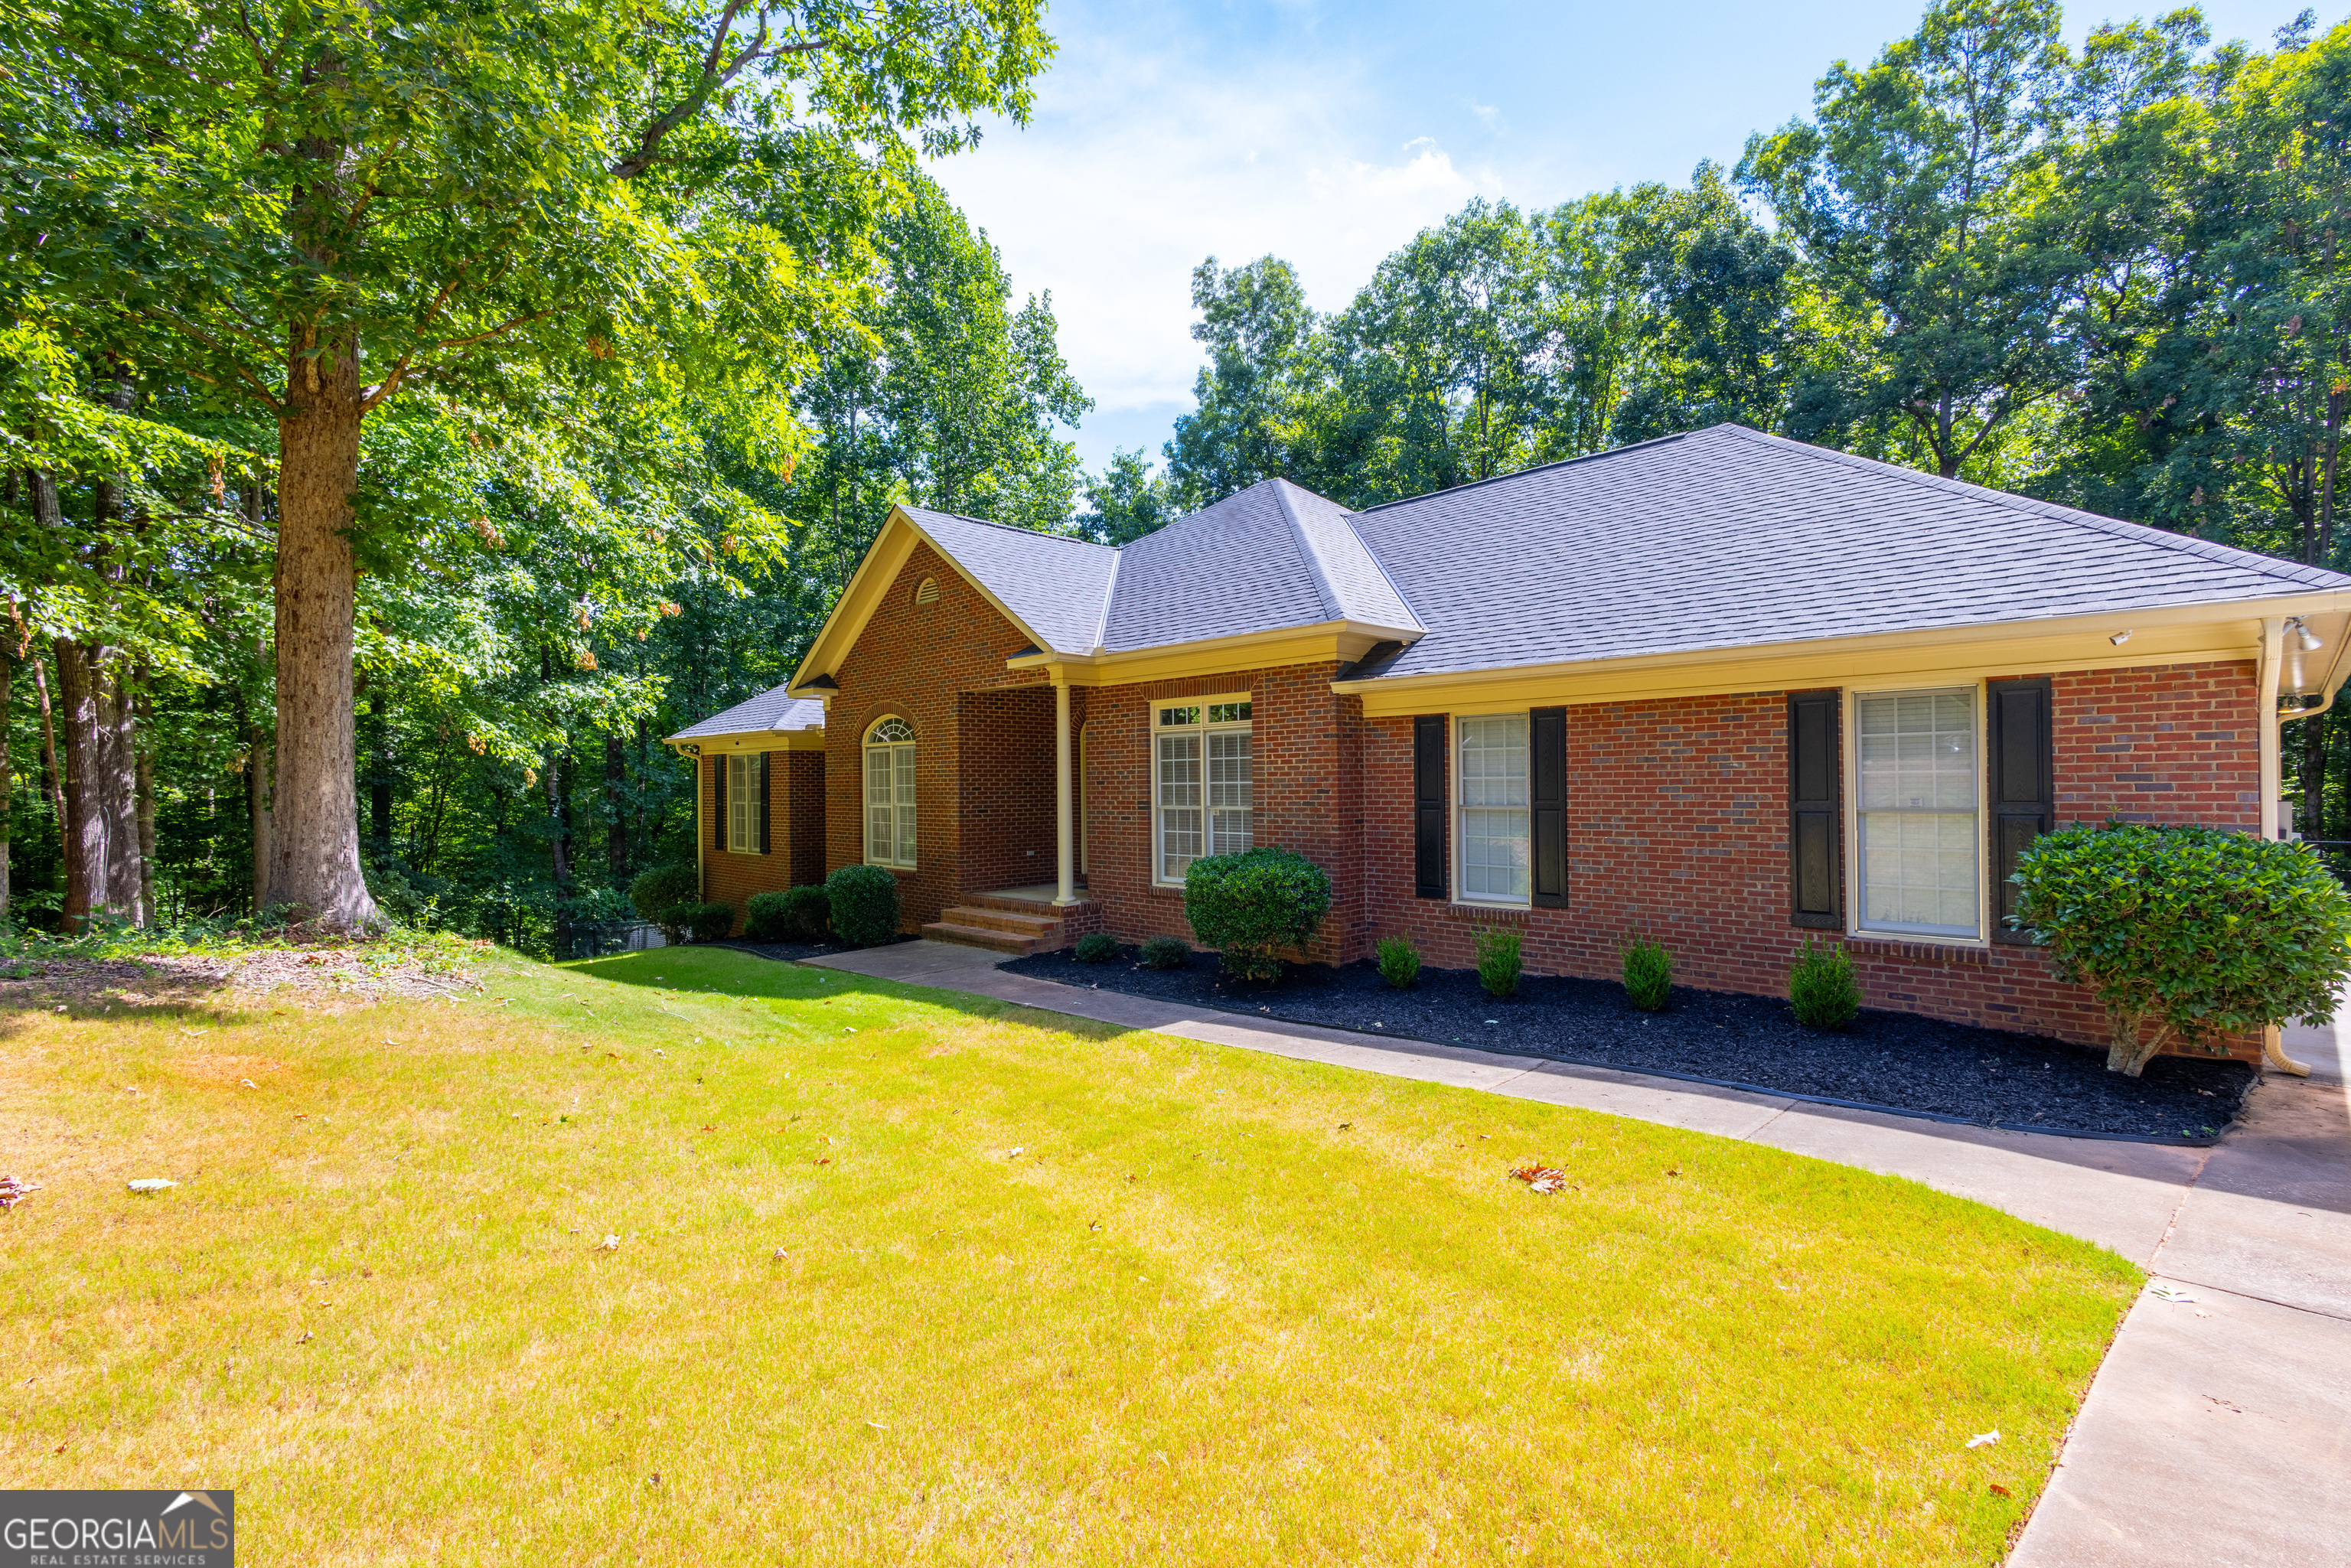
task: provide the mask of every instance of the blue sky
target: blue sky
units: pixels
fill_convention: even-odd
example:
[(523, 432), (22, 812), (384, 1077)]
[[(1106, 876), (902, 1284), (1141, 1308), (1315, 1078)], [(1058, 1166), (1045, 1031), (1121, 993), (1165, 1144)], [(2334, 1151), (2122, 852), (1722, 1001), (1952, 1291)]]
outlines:
[[(935, 172), (965, 211), (1000, 247), (1018, 292), (1052, 291), (1065, 355), (1097, 406), (1076, 434), (1087, 468), (1099, 469), (1114, 447), (1143, 446), (1155, 459), (1203, 360), (1189, 336), (1189, 270), (1210, 254), (1231, 265), (1271, 252), (1296, 264), (1318, 308), (1343, 308), (1388, 251), (1478, 194), (1535, 207), (1638, 180), (1683, 181), (1702, 159), (1735, 163), (1747, 135), (1809, 111), (1813, 83), (1834, 58), (1865, 60), (1916, 26), (1920, 3), (1812, 2), (1416, 5), (1071, 3), (1054, 5), (1046, 23), (1061, 46), (1028, 127), (994, 126), (978, 149), (939, 162)], [(2222, 0), (2205, 8), (2215, 37), (2264, 44), (2301, 9), (2301, 0)], [(2094, 21), (2168, 9), (2152, 5), (2069, 10), (2068, 31), (2077, 41)]]

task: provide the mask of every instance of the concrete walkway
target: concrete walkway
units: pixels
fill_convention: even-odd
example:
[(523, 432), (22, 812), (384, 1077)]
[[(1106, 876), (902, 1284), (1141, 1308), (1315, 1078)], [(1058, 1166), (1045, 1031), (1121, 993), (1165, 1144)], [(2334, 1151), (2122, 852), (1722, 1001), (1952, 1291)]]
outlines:
[[(1606, 1113), (1740, 1139), (1916, 1180), (2112, 1249), (2155, 1276), (2125, 1319), (2035, 1513), (2008, 1562), (2015, 1568), (2220, 1568), (2351, 1563), (2351, 1110), (2333, 1030), (2288, 1030), (2286, 1051), (2314, 1068), (2310, 1082), (2272, 1076), (2252, 1097), (2241, 1124), (2210, 1150), (1960, 1127), (1614, 1071), (1247, 1018), (1004, 973), (998, 954), (923, 941), (805, 961), (828, 968), (991, 997), (1020, 1005), (1178, 1037)], [(2193, 1301), (2156, 1296), (2158, 1285)]]

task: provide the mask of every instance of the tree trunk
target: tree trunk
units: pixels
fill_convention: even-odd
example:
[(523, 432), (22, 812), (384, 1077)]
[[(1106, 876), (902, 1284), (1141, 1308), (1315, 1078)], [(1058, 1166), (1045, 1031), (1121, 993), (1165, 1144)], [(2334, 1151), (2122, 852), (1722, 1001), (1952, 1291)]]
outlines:
[(268, 819), (266, 890), (272, 903), (292, 905), (298, 918), (340, 928), (366, 927), (380, 919), (360, 869), (356, 804), (353, 667), (355, 576), (350, 530), (360, 448), (361, 413), (357, 345), (347, 339), (321, 346), (310, 355), (298, 333), (289, 344), (287, 413), (281, 417), (275, 625), (277, 706), (275, 785)]
[(58, 830), (60, 857), (64, 855), (67, 816), (62, 786), (62, 776), (56, 742), (52, 705), (43, 663), (37, 653), (32, 664), (42, 727), (42, 789), (50, 805)]
[(98, 797), (101, 791), (99, 695), (100, 679), (89, 649), (70, 639), (57, 638), (52, 645), (59, 674), (59, 729), (63, 731), (62, 782), (65, 893), (61, 913), (64, 929), (74, 934), (88, 930), (91, 916), (106, 908), (108, 900), (105, 815)]
[(13, 702), (16, 663), (12, 650), (0, 639), (0, 925), (6, 921), (11, 893), (10, 872), (11, 833), (10, 824), (13, 814), (13, 773), (9, 740), (13, 719)]
[(135, 704), (132, 712), (137, 726), (133, 737), (136, 758), (134, 781), (136, 835), (139, 872), (137, 885), (141, 925), (153, 925), (158, 920), (155, 886), (156, 848), (156, 826), (152, 749), (152, 674), (143, 664), (137, 673)]
[(103, 904), (119, 917), (143, 927), (149, 916), (140, 894), (143, 880), (138, 830), (135, 704), (126, 662), (119, 649), (93, 650), (90, 673), (97, 699), (99, 724), (94, 799), (101, 819), (105, 856)]
[[(605, 738), (605, 787), (608, 821), (606, 845), (609, 878), (614, 887), (624, 887), (629, 863), (629, 842), (623, 810), (625, 772), (625, 746), (618, 732), (609, 732)], [(0, 751), (0, 768), (5, 768), (5, 751)]]
[(2147, 1014), (2145, 1010), (2118, 1011), (2110, 1011), (2111, 1034), (2107, 1070), (2136, 1078), (2142, 1074), (2145, 1065), (2156, 1056), (2173, 1031), (2172, 1026), (2165, 1023), (2142, 1039)]
[(565, 798), (559, 782), (563, 755), (560, 749), (550, 747), (545, 754), (544, 785), (550, 826), (552, 873), (558, 899), (567, 896), (569, 889), (569, 836)]

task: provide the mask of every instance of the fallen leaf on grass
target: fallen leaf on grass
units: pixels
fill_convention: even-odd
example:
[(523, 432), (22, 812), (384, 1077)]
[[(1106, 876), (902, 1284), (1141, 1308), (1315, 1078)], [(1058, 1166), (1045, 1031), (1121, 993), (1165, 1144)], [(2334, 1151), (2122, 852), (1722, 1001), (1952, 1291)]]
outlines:
[(716, 1124), (705, 1124), (700, 1130), (705, 1133), (716, 1132), (718, 1129)]
[(131, 1179), (126, 1184), (130, 1191), (142, 1193), (150, 1193), (169, 1189), (179, 1185), (170, 1178), (150, 1177)]
[(2000, 1439), (2000, 1432), (1996, 1428), (1991, 1431), (1973, 1436), (1966, 1442), (1965, 1447), (1970, 1449), (1997, 1444)]
[(600, 1244), (597, 1249), (604, 1251), (617, 1251), (620, 1246), (620, 1238), (616, 1235), (607, 1234)]
[(12, 1176), (0, 1176), (0, 1212), (9, 1209), (40, 1189), (40, 1184), (21, 1180)]
[(1991, 1483), (1989, 1490), (1992, 1493), (2004, 1498), (2012, 1497), (2012, 1492), (2007, 1488), (1997, 1483)]
[(1513, 1168), (1510, 1173), (1511, 1176), (1528, 1184), (1532, 1192), (1547, 1195), (1553, 1194), (1564, 1189), (1567, 1185), (1565, 1173), (1556, 1168), (1533, 1164)]

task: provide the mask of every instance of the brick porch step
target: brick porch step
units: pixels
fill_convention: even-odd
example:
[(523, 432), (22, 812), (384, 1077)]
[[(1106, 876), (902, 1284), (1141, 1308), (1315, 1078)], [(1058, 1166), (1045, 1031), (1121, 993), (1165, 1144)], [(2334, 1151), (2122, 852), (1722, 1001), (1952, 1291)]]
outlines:
[(1063, 922), (1058, 913), (981, 904), (974, 902), (943, 911), (939, 919), (944, 923), (1039, 937), (1060, 937)]
[[(976, 947), (1022, 957), (1050, 946), (1059, 946), (1060, 922), (1051, 922), (1050, 936), (1039, 933), (1025, 933), (962, 924), (951, 918), (921, 925), (921, 936), (927, 939)], [(949, 917), (970, 913), (960, 910), (948, 910), (942, 913)]]

